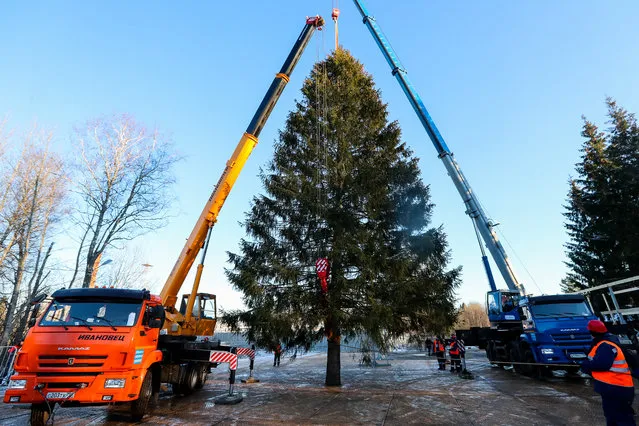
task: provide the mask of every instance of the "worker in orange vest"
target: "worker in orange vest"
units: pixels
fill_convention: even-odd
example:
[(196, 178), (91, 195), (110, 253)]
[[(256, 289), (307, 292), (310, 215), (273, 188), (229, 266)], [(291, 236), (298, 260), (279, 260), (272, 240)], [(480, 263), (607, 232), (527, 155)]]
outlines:
[(634, 398), (634, 385), (630, 368), (619, 345), (619, 341), (616, 336), (609, 334), (605, 324), (598, 320), (590, 320), (587, 327), (593, 338), (593, 345), (588, 355), (588, 359), (581, 364), (581, 370), (585, 373), (590, 374), (594, 380), (594, 390), (601, 395), (604, 414), (608, 425), (635, 425), (634, 412), (632, 405)]
[(457, 341), (455, 333), (451, 337), (451, 342), (449, 348), (449, 352), (451, 360), (451, 373), (455, 372), (460, 373), (462, 372), (461, 361), (461, 355), (460, 348)]
[(445, 348), (443, 343), (442, 342), (439, 338), (435, 338), (433, 345), (433, 351), (435, 354), (437, 358), (439, 366), (439, 370), (446, 370)]

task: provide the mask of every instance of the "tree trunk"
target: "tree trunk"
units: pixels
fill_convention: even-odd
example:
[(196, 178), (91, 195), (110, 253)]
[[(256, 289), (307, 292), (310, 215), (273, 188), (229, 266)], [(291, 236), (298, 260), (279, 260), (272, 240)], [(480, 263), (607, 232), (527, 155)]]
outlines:
[(35, 282), (32, 289), (31, 288), (27, 298), (24, 303), (24, 307), (17, 330), (14, 334), (16, 341), (24, 339), (28, 327), (28, 323), (34, 310), (30, 303), (38, 294), (42, 283), (47, 277), (49, 273), (47, 273), (43, 278), (43, 273), (52, 250), (54, 243), (51, 243), (44, 257), (42, 264), (38, 266), (38, 270), (34, 271)]
[(68, 287), (69, 289), (72, 288), (80, 268), (80, 260), (82, 256), (82, 251), (84, 247), (84, 243), (90, 228), (89, 229), (88, 225), (81, 239), (77, 254), (76, 256), (75, 265), (74, 271)]
[(336, 328), (332, 328), (327, 339), (328, 344), (327, 355), (326, 379), (325, 384), (327, 386), (341, 386), (341, 378), (340, 374), (341, 368), (340, 355), (341, 349), (339, 332)]
[(39, 180), (39, 175), (35, 180), (32, 199), (28, 216), (28, 220), (26, 224), (26, 229), (20, 231), (20, 235), (17, 239), (18, 252), (17, 257), (17, 268), (15, 273), (14, 286), (10, 302), (7, 311), (4, 328), (0, 341), (0, 345), (8, 345), (14, 326), (14, 320), (16, 316), (24, 270), (29, 252), (30, 241), (33, 227), (34, 217), (36, 210), (36, 203), (38, 198)]
[(95, 283), (95, 279), (99, 265), (101, 253), (91, 253), (87, 255), (87, 262), (82, 288), (88, 288), (92, 287)]
[(14, 318), (16, 317), (20, 292), (20, 284), (22, 281), (24, 270), (24, 266), (26, 262), (27, 254), (26, 252), (22, 250), (22, 244), (19, 244), (18, 258), (18, 265), (15, 273), (14, 286), (12, 294), (7, 310), (4, 327), (0, 341), (0, 346), (4, 346), (8, 345), (14, 326)]

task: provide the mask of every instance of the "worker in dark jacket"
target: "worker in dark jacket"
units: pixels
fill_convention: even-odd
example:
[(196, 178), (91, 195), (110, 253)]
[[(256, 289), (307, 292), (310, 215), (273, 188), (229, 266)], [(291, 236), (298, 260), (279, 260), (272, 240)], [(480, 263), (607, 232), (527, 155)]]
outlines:
[(632, 405), (634, 398), (634, 385), (629, 366), (619, 345), (618, 339), (609, 333), (604, 323), (598, 320), (591, 320), (587, 326), (593, 338), (593, 345), (588, 355), (588, 359), (581, 364), (581, 369), (584, 373), (592, 375), (594, 382), (594, 390), (601, 395), (604, 414), (608, 425), (635, 425), (634, 412)]
[(273, 366), (279, 366), (280, 364), (281, 355), (282, 351), (282, 347), (280, 343), (279, 344), (278, 342), (273, 351), (274, 353), (274, 361)]

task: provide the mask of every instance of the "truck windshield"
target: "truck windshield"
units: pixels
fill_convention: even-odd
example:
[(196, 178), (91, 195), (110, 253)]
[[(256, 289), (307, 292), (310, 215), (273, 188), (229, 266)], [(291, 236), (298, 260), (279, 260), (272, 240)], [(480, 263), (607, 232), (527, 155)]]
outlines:
[(75, 301), (54, 300), (48, 308), (43, 317), (39, 325), (42, 326), (75, 326), (106, 327), (125, 326), (129, 327), (136, 324), (141, 308), (141, 302), (106, 301), (102, 300), (83, 301), (73, 300)]
[(585, 302), (561, 302), (557, 303), (535, 304), (530, 307), (534, 316), (539, 317), (550, 317), (548, 316), (557, 317), (580, 316), (588, 316), (593, 315)]

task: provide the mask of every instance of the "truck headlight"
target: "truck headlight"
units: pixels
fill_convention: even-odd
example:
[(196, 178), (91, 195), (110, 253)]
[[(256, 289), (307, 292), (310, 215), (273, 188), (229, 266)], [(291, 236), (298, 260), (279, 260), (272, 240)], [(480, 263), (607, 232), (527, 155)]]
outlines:
[(124, 388), (126, 381), (125, 379), (106, 379), (104, 384), (104, 388)]
[(554, 349), (550, 348), (542, 348), (541, 351), (542, 354), (546, 355), (550, 355), (554, 354)]
[(26, 388), (27, 380), (25, 379), (19, 379), (15, 380), (10, 380), (8, 387), (8, 389), (24, 389)]

